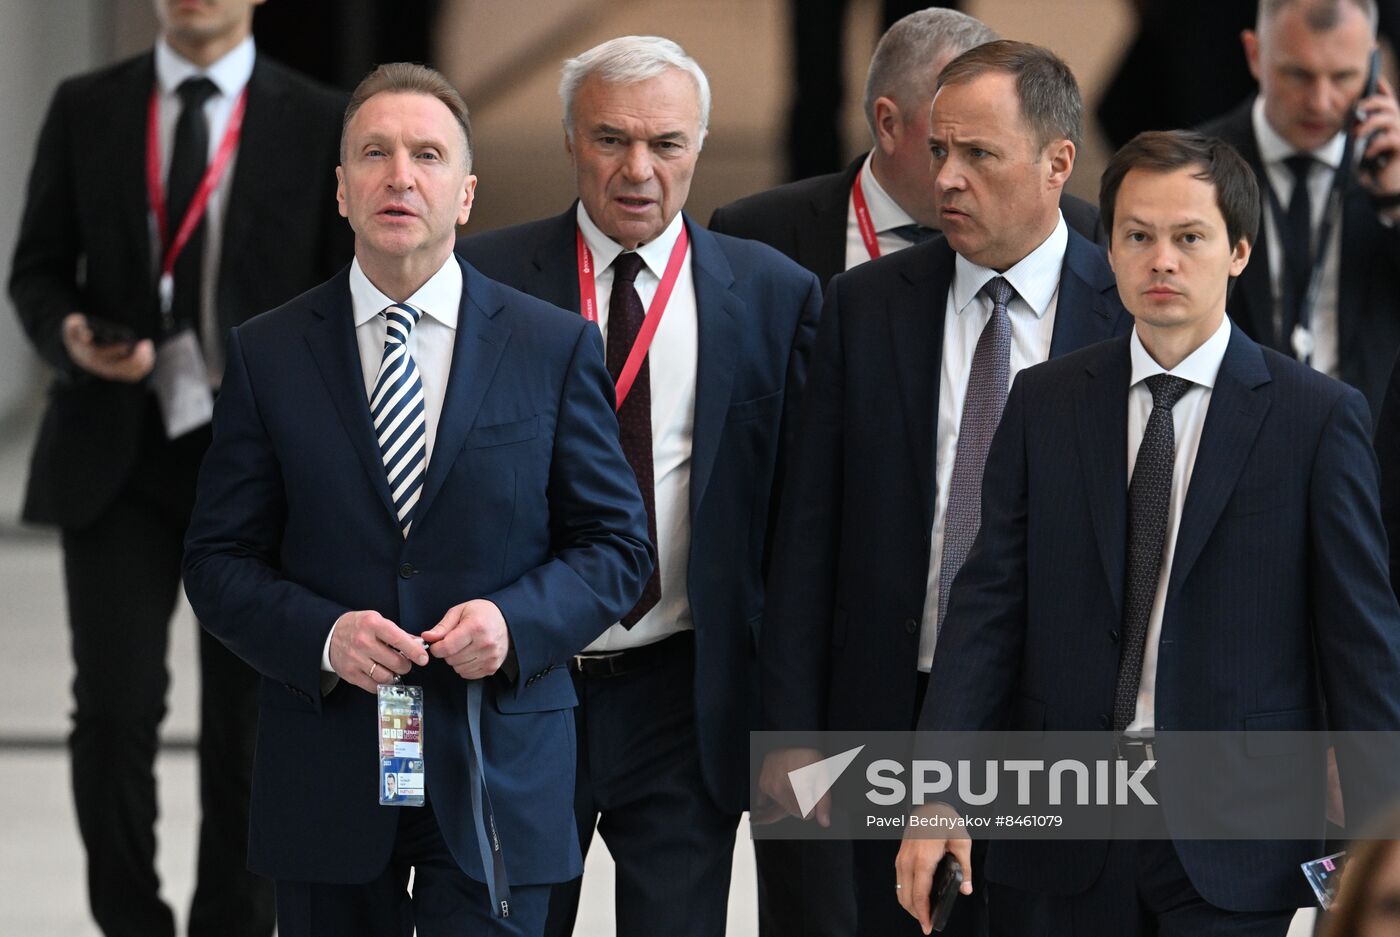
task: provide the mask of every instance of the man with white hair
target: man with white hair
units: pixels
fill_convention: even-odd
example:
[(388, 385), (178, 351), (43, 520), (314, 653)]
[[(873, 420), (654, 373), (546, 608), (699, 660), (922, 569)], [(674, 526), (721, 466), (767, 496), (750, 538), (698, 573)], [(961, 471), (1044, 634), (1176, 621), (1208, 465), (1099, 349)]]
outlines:
[[(615, 379), (622, 444), (647, 502), (659, 566), (639, 605), (570, 663), (579, 697), (576, 818), (585, 850), (597, 827), (617, 864), (617, 935), (722, 935), (737, 823), (748, 804), (748, 734), (756, 707), (755, 643), (763, 611), (768, 529), (820, 303), (817, 278), (766, 246), (709, 233), (682, 212), (707, 127), (710, 95), (704, 72), (677, 44), (663, 38), (631, 36), (610, 40), (564, 63), (561, 82), (566, 150), (576, 171), (579, 200), (561, 215), (459, 240), (458, 252), (489, 276), (596, 321), (605, 336), (608, 368)], [(577, 881), (552, 895), (548, 934), (570, 933), (579, 899)]]
[[(950, 61), (967, 50), (999, 38), (997, 33), (976, 18), (952, 9), (931, 8), (912, 13), (895, 22), (882, 37), (871, 59), (865, 85), (864, 110), (873, 146), (841, 172), (815, 176), (741, 198), (716, 210), (709, 221), (710, 230), (768, 243), (816, 274), (825, 285), (837, 273), (934, 237), (940, 227), (932, 182), (928, 144), (930, 107), (939, 74)], [(1099, 239), (1097, 210), (1086, 201), (1067, 195), (1060, 202), (1068, 226), (1091, 240)]]

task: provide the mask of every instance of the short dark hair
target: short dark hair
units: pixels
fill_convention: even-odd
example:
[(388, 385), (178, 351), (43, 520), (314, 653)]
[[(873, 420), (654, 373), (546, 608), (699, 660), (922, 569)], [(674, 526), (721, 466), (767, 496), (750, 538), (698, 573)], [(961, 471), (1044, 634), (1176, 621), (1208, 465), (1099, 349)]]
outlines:
[(1261, 200), (1259, 187), (1252, 169), (1232, 146), (1219, 139), (1193, 131), (1174, 130), (1141, 132), (1115, 153), (1102, 174), (1100, 190), (1100, 209), (1103, 225), (1112, 243), (1117, 194), (1126, 175), (1134, 169), (1166, 173), (1189, 167), (1195, 167), (1194, 177), (1211, 184), (1232, 246), (1242, 240), (1255, 244), (1261, 218)]
[(362, 105), (370, 98), (381, 93), (421, 94), (434, 97), (445, 105), (461, 129), (465, 144), (465, 160), (469, 172), (473, 163), (473, 146), (468, 109), (460, 94), (441, 73), (429, 67), (415, 63), (400, 62), (381, 64), (362, 80), (352, 93), (343, 118), (339, 160), (344, 164), (346, 136), (350, 122)]
[(1014, 76), (1022, 116), (1042, 149), (1055, 139), (1067, 139), (1078, 148), (1082, 135), (1082, 99), (1076, 79), (1067, 64), (1050, 50), (1028, 43), (1010, 40), (997, 40), (974, 47), (951, 61), (939, 76), (937, 88), (966, 83), (988, 72), (998, 72)]
[[(1376, 0), (1310, 0), (1303, 11), (1307, 27), (1313, 32), (1327, 32), (1341, 23), (1343, 3), (1348, 3), (1358, 9), (1366, 16), (1374, 34), (1378, 24), (1378, 8)], [(1260, 0), (1256, 20), (1256, 31), (1260, 30), (1284, 9), (1303, 0)]]

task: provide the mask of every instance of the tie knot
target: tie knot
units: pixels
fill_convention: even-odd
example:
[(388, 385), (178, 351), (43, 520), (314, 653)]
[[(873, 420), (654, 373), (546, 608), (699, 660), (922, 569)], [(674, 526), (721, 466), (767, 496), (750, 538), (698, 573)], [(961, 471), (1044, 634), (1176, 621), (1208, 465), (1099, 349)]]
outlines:
[(386, 318), (388, 327), (386, 337), (388, 342), (406, 343), (409, 335), (413, 327), (422, 315), (422, 311), (406, 304), (396, 303), (386, 308), (382, 313)]
[(612, 265), (616, 278), (629, 284), (634, 282), (644, 264), (640, 255), (634, 251), (625, 251), (617, 256)]
[(1014, 288), (1005, 278), (997, 276), (987, 282), (982, 291), (993, 303), (993, 312), (1005, 312), (1012, 297), (1016, 295)]
[(910, 243), (915, 245), (923, 243), (939, 234), (937, 230), (923, 225), (915, 224), (908, 224), (889, 229), (889, 233), (893, 234)]
[(218, 93), (218, 89), (212, 80), (203, 76), (187, 78), (177, 87), (177, 94), (181, 97), (183, 107), (198, 107), (203, 105), (209, 98)]
[(1282, 160), (1284, 164), (1292, 174), (1296, 182), (1306, 184), (1315, 159), (1310, 154), (1302, 153), (1296, 153)]
[(1188, 389), (1194, 384), (1190, 380), (1163, 373), (1159, 373), (1146, 378), (1146, 383), (1153, 399), (1154, 408), (1172, 409)]

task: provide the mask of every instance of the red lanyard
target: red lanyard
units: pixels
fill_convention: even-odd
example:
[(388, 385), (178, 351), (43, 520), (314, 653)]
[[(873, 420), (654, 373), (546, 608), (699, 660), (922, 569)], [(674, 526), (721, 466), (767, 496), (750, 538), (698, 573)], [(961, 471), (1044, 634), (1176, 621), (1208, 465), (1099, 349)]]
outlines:
[(859, 230), (870, 258), (878, 259), (881, 255), (876, 231), (872, 222), (863, 192), (862, 179), (864, 168), (862, 167), (855, 178), (851, 193), (851, 197)]
[(155, 216), (163, 254), (160, 267), (160, 294), (162, 313), (168, 315), (173, 297), (173, 266), (203, 217), (212, 191), (218, 185), (239, 142), (247, 97), (246, 87), (239, 96), (229, 117), (224, 135), (196, 190), (173, 238), (169, 237), (164, 185), (161, 176), (161, 164), (159, 122), (159, 88), (153, 88), (148, 110), (146, 151), (146, 178), (148, 201)]
[[(616, 382), (616, 407), (620, 410), (635, 380), (649, 349), (679, 275), (688, 248), (688, 233), (683, 223), (675, 244), (672, 249), (658, 288), (647, 311), (643, 324)], [(582, 316), (595, 324), (598, 319), (594, 263), (593, 257), (581, 231), (576, 231), (577, 263)]]

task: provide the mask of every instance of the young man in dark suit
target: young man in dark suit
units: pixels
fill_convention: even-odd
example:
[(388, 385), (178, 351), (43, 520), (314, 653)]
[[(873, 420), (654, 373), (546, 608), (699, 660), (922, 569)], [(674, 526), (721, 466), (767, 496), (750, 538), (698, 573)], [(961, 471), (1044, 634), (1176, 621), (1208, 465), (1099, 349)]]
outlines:
[[(1073, 74), (1052, 52), (1024, 43), (1001, 41), (980, 45), (955, 59), (941, 73), (928, 130), (935, 171), (931, 179), (944, 237), (837, 275), (827, 292), (795, 459), (786, 486), (760, 654), (765, 725), (775, 731), (912, 729), (936, 651), (946, 592), (977, 530), (977, 499), (983, 459), (1013, 375), (1022, 368), (1119, 334), (1129, 326), (1102, 249), (1068, 228), (1058, 205), (1072, 170), (1080, 136), (1081, 100)], [(889, 889), (895, 844), (859, 841), (854, 845), (859, 934), (885, 936), (915, 929)], [(821, 757), (815, 750), (786, 750), (767, 755), (759, 786), (789, 813), (801, 817), (786, 774)], [(978, 903), (968, 901), (951, 925), (956, 933), (978, 933)]]
[[(23, 518), (62, 529), (66, 589), (75, 665), (72, 775), (93, 915), (105, 933), (174, 934), (173, 914), (159, 896), (154, 861), (157, 806), (153, 766), (169, 680), (165, 664), (169, 626), (177, 595), (181, 544), (194, 496), (195, 475), (209, 438), (206, 404), (223, 368), (222, 341), (227, 328), (318, 283), (350, 258), (349, 231), (335, 214), (332, 176), (343, 98), (256, 54), (250, 34), (254, 0), (223, 0), (195, 4), (160, 1), (155, 7), (165, 29), (153, 52), (65, 81), (53, 99), (39, 141), (8, 285), (18, 313), (39, 354), (57, 371), (33, 457)], [(273, 926), (271, 887), (245, 871), (248, 791), (256, 714), (255, 675), (216, 641), (200, 635), (200, 824), (197, 887), (190, 913), (190, 934), (269, 935)], [(206, 414), (167, 430), (152, 387), (176, 372), (187, 377)], [(162, 305), (161, 263), (187, 214), (200, 218), (175, 260)], [(217, 175), (201, 215), (195, 189), (206, 172)], [(163, 234), (152, 206), (165, 204)], [(164, 342), (184, 333), (186, 344)]]
[[(1245, 161), (1220, 140), (1182, 131), (1143, 133), (1117, 153), (1104, 173), (1101, 195), (1120, 295), (1136, 321), (1133, 333), (1021, 373), (1012, 389), (986, 464), (981, 534), (955, 585), (919, 726), (927, 730), (1114, 731), (1126, 760), (1142, 757), (1158, 733), (1192, 731), (1376, 732), (1365, 746), (1336, 742), (1348, 823), (1355, 828), (1396, 795), (1397, 783), (1373, 770), (1400, 724), (1400, 611), (1389, 585), (1367, 408), (1361, 393), (1249, 340), (1225, 313), (1230, 280), (1245, 270), (1259, 221), (1259, 192)], [(1314, 840), (1001, 841), (990, 845), (985, 866), (957, 839), (953, 849), (993, 907), (992, 932), (999, 935), (1250, 935), (1283, 937), (1297, 908), (1312, 902), (1298, 866), (1324, 854), (1326, 754), (1322, 746), (1279, 751), (1272, 776), (1313, 781), (1317, 794)], [(900, 850), (896, 887), (904, 906), (926, 924), (928, 883), (947, 842), (909, 838)], [(1165, 832), (1181, 819), (1173, 791), (1200, 781), (1179, 776), (1165, 753), (1156, 764)], [(1251, 777), (1231, 800), (1261, 803), (1279, 795)]]
[[(475, 188), (466, 107), (442, 76), (420, 65), (382, 65), (358, 87), (347, 110), (337, 197), (356, 235), (354, 263), (321, 286), (232, 330), (227, 371), (186, 547), (186, 589), (206, 628), (263, 675), (250, 842), (251, 867), (277, 882), (278, 930), (285, 937), (539, 935), (547, 912), (549, 885), (580, 874), (581, 856), (573, 835), (574, 688), (564, 668), (571, 655), (635, 602), (653, 565), (642, 500), (620, 448), (601, 342), (593, 329), (571, 314), (489, 280), (452, 253), (457, 226), (468, 221)], [(401, 683), (422, 689), (420, 806), (381, 805), (375, 694), (382, 685)]]
[[(999, 37), (979, 20), (955, 10), (931, 8), (911, 13), (890, 26), (875, 49), (866, 79), (864, 108), (874, 147), (851, 163), (844, 171), (812, 177), (742, 198), (715, 210), (708, 225), (712, 231), (758, 240), (771, 245), (815, 273), (825, 285), (837, 273), (935, 236), (941, 225), (932, 192), (927, 138), (929, 109), (939, 75), (948, 62), (966, 50)], [(1061, 207), (1068, 226), (1090, 240), (1098, 240), (1098, 212), (1090, 203), (1063, 194)]]
[[(816, 278), (768, 247), (706, 232), (682, 212), (707, 127), (710, 95), (704, 72), (675, 43), (656, 37), (621, 37), (566, 62), (561, 82), (566, 147), (577, 174), (579, 201), (560, 216), (464, 238), (458, 251), (501, 281), (598, 321), (607, 340), (609, 369), (617, 380), (622, 441), (649, 505), (659, 557), (658, 572), (639, 605), (577, 657), (572, 666), (579, 691), (578, 833), (586, 849), (597, 827), (616, 862), (618, 935), (710, 935), (724, 932), (735, 831), (749, 800), (748, 738), (757, 704), (755, 646), (763, 607), (769, 519), (795, 416), (821, 296)], [(566, 935), (573, 929), (578, 883), (555, 891), (549, 933)]]

